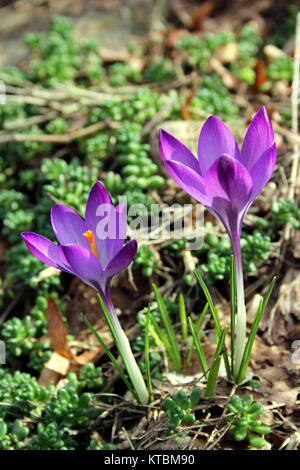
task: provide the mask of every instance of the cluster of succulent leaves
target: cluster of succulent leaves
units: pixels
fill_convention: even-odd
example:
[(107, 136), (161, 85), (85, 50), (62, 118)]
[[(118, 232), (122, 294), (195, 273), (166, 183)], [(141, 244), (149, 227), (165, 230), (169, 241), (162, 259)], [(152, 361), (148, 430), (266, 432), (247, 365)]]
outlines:
[(74, 40), (74, 26), (72, 21), (66, 17), (56, 16), (52, 18), (50, 30), (46, 35), (37, 33), (30, 33), (26, 35), (26, 43), (31, 52), (30, 65), (25, 77), (34, 82), (41, 83), (45, 86), (51, 87), (58, 83), (72, 81), (84, 74), (86, 80), (90, 83), (101, 80), (103, 73), (102, 63), (98, 53), (98, 43), (88, 38), (83, 40), (79, 43)]
[(158, 82), (158, 83), (171, 81), (176, 78), (176, 73), (175, 68), (171, 61), (163, 58), (163, 59), (152, 62), (147, 68), (145, 72), (145, 79), (151, 82)]
[(147, 190), (161, 187), (164, 183), (164, 178), (157, 174), (158, 172), (158, 167), (149, 156), (150, 148), (149, 144), (141, 143), (141, 132), (142, 128), (140, 124), (136, 123), (124, 122), (121, 128), (117, 130), (116, 135), (117, 143), (116, 147), (117, 153), (117, 162), (120, 167), (120, 173), (123, 177), (124, 185), (125, 189), (124, 194), (130, 193), (134, 190)]
[(197, 66), (199, 70), (203, 70), (207, 68), (208, 62), (212, 55), (218, 47), (223, 46), (231, 42), (235, 39), (234, 33), (232, 31), (228, 31), (224, 30), (217, 34), (208, 33), (203, 36), (205, 37), (201, 40), (195, 35), (188, 35), (184, 36), (177, 41), (176, 47), (186, 53), (188, 60), (188, 64), (192, 66)]
[(245, 25), (241, 30), (237, 38), (238, 59), (230, 64), (230, 69), (232, 73), (245, 82), (249, 85), (254, 85), (256, 76), (255, 68), (259, 47), (262, 41), (256, 26), (249, 24), (251, 25)]
[(77, 435), (78, 430), (87, 429), (99, 414), (97, 404), (93, 398), (93, 392), (99, 392), (103, 385), (102, 368), (96, 368), (93, 364), (89, 363), (82, 367), (78, 379), (74, 373), (69, 373), (65, 385), (57, 390), (52, 384), (46, 387), (38, 385), (36, 378), (26, 373), (18, 371), (12, 374), (5, 368), (0, 369), (0, 450), (19, 449), (36, 450), (91, 449), (98, 450), (99, 446), (91, 439), (88, 432)]
[[(201, 264), (200, 269), (207, 274), (207, 281), (211, 283), (225, 278), (229, 278), (230, 272), (230, 263), (231, 245), (228, 237), (223, 237), (219, 239), (217, 244), (215, 244), (215, 237), (207, 235), (202, 249), (207, 251), (207, 263)], [(254, 230), (253, 233), (249, 234), (242, 233), (241, 241), (243, 265), (247, 273), (255, 273), (257, 269), (256, 265), (262, 260), (266, 261), (269, 257), (271, 250), (271, 240), (269, 236), (264, 234), (258, 230)]]
[[(187, 56), (187, 63), (191, 66), (197, 66), (201, 72), (207, 68), (209, 61), (213, 54), (219, 47), (228, 45), (230, 43), (237, 43), (237, 56), (235, 60), (230, 63), (230, 68), (231, 72), (250, 85), (253, 85), (255, 78), (255, 65), (259, 46), (262, 40), (257, 29), (254, 25), (245, 25), (237, 35), (230, 31), (222, 31), (217, 34), (206, 33), (201, 41), (196, 35), (183, 36), (176, 44), (177, 48), (185, 52)], [(211, 109), (207, 110), (211, 113)]]
[(87, 446), (87, 450), (117, 450), (117, 449), (113, 444), (107, 443), (105, 444), (101, 447), (98, 442), (94, 439), (92, 439), (88, 447)]
[(229, 94), (219, 75), (215, 74), (203, 75), (201, 86), (197, 90), (195, 95), (191, 101), (191, 113), (195, 112), (195, 117), (197, 117), (196, 111), (200, 109), (204, 110), (209, 114), (232, 117), (236, 116), (238, 111), (237, 107), (233, 103), (232, 98)]
[(139, 248), (133, 263), (133, 269), (137, 269), (140, 265), (142, 268), (142, 275), (145, 277), (151, 277), (154, 271), (161, 266), (161, 261), (156, 259), (156, 252), (154, 249), (150, 249), (148, 245), (143, 245)]
[(285, 200), (279, 197), (278, 201), (272, 203), (271, 210), (272, 217), (270, 225), (276, 228), (281, 227), (288, 223), (292, 228), (298, 228), (300, 224), (299, 220), (300, 218), (300, 209), (298, 208), (293, 200)]
[[(22, 319), (16, 316), (4, 322), (0, 330), (0, 337), (5, 341), (6, 351), (6, 358), (9, 362), (14, 358), (18, 358), (22, 356), (23, 360), (26, 360), (28, 368), (40, 372), (52, 353), (50, 347), (49, 340), (42, 337), (47, 334), (47, 322), (46, 318), (47, 298), (40, 294), (36, 299), (35, 304), (28, 315)], [(57, 293), (53, 291), (52, 296), (58, 304), (63, 313), (64, 307), (60, 301)]]
[(292, 82), (293, 76), (293, 59), (287, 56), (285, 57), (279, 58), (274, 61), (268, 65), (267, 70), (267, 74), (268, 78), (272, 81), (286, 80), (290, 82)]
[[(199, 265), (200, 270), (205, 273), (207, 282), (211, 284), (230, 276), (230, 255), (232, 254), (230, 241), (227, 235), (220, 236), (213, 233), (207, 233), (204, 239), (203, 246), (199, 249), (193, 251), (193, 256), (195, 256), (200, 260), (206, 260)], [(268, 260), (271, 250), (271, 239), (269, 235), (263, 233), (256, 229), (250, 234), (242, 233), (241, 240), (243, 263), (245, 270), (250, 273), (255, 273), (257, 270), (257, 264), (262, 260)], [(187, 244), (184, 240), (176, 240), (170, 244), (170, 249), (175, 251), (176, 255), (180, 257)], [(206, 222), (205, 226), (208, 232), (212, 231), (213, 227), (212, 222)]]
[(201, 393), (200, 389), (196, 388), (191, 392), (189, 398), (186, 394), (184, 390), (180, 390), (173, 398), (168, 397), (161, 403), (160, 408), (162, 410), (166, 413), (168, 420), (167, 429), (168, 427), (167, 435), (172, 435), (176, 433), (176, 428), (180, 426), (182, 422), (188, 425), (194, 423), (196, 419), (192, 409), (198, 404), (201, 397)]
[(240, 441), (247, 439), (252, 447), (260, 449), (266, 444), (266, 442), (263, 435), (271, 433), (271, 428), (262, 424), (262, 422), (257, 418), (263, 413), (263, 406), (259, 403), (253, 401), (252, 395), (248, 394), (241, 399), (238, 395), (232, 395), (229, 402), (226, 406), (230, 414), (226, 418), (227, 422), (231, 423), (230, 427), (228, 432), (234, 436), (235, 440)]
[(110, 85), (119, 87), (124, 86), (131, 82), (134, 83), (139, 83), (142, 79), (142, 75), (140, 71), (131, 66), (127, 64), (121, 63), (115, 63), (109, 67), (109, 71), (108, 80)]
[(292, 228), (298, 228), (300, 225), (300, 210), (296, 205), (295, 201), (291, 200), (286, 200), (279, 198), (278, 200), (272, 203), (270, 212), (269, 217), (265, 218), (258, 217), (256, 223), (260, 228), (268, 233), (272, 239), (276, 239), (279, 231), (286, 225), (288, 225)]
[(288, 56), (283, 56), (276, 59), (267, 66), (266, 71), (267, 80), (261, 85), (260, 90), (263, 92), (268, 92), (276, 81), (282, 81), (287, 82), (290, 84), (292, 83), (293, 75), (293, 59)]

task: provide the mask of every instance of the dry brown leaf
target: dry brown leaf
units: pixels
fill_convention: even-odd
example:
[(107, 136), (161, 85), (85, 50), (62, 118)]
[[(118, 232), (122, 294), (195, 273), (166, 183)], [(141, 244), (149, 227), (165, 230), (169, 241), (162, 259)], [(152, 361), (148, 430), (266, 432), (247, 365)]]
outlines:
[(300, 274), (299, 270), (290, 268), (286, 274), (280, 285), (278, 299), (273, 307), (267, 320), (267, 331), (266, 336), (268, 340), (278, 344), (288, 341), (289, 342), (300, 337), (300, 326), (299, 322), (300, 318)]
[[(86, 351), (78, 356), (76, 356), (76, 361), (78, 365), (82, 366), (90, 362), (92, 362), (98, 359), (104, 353), (104, 349), (102, 348), (97, 348), (97, 349)], [(105, 339), (104, 342), (105, 343), (106, 343)]]
[(261, 87), (268, 79), (266, 73), (266, 66), (263, 60), (259, 59), (257, 59), (255, 70), (256, 73), (255, 86), (256, 91), (259, 92), (261, 88)]
[[(53, 383), (52, 381), (56, 382), (56, 378), (57, 379), (61, 378), (61, 376), (65, 376), (68, 372), (70, 367), (70, 360), (62, 356), (55, 352), (53, 352), (50, 358), (46, 363), (42, 372), (39, 379), (39, 383), (42, 379), (44, 381), (49, 380)], [(46, 384), (49, 385), (49, 382)]]
[(194, 77), (191, 89), (186, 97), (184, 104), (181, 107), (181, 113), (182, 117), (185, 121), (189, 120), (190, 122), (191, 118), (188, 108), (190, 104), (196, 93), (198, 86), (198, 80), (197, 75), (194, 75)]
[[(97, 360), (104, 352), (103, 348), (99, 348), (97, 341), (90, 331), (87, 330), (88, 334), (95, 340), (93, 345), (88, 341), (83, 343), (90, 344), (91, 348), (79, 355), (75, 355), (72, 351), (68, 342), (66, 329), (63, 322), (61, 313), (53, 299), (49, 297), (48, 301), (47, 316), (48, 335), (50, 339), (51, 347), (54, 352), (40, 374), (39, 381), (41, 385), (45, 385), (55, 384), (71, 370), (76, 372), (80, 371), (81, 367), (89, 362)], [(101, 329), (96, 328), (98, 332), (107, 346), (111, 347), (113, 343), (110, 333), (108, 334), (106, 324), (102, 332), (103, 323)]]
[(291, 353), (282, 346), (270, 346), (265, 344), (258, 338), (255, 339), (250, 361), (250, 367), (255, 374), (260, 378), (261, 384), (260, 388), (258, 390), (258, 394), (262, 394), (269, 401), (279, 404), (284, 404), (288, 410), (293, 411), (297, 406), (296, 402), (299, 389), (299, 383), (296, 387), (288, 374), (288, 368), (291, 363)]
[(50, 385), (56, 385), (61, 378), (63, 376), (58, 372), (53, 370), (46, 367), (44, 367), (40, 374), (38, 381), (39, 386), (44, 386), (46, 387)]
[(205, 2), (201, 4), (202, 5), (198, 7), (193, 14), (192, 29), (197, 31), (197, 30), (201, 29), (203, 21), (208, 17), (210, 17), (214, 9), (214, 3), (210, 1), (205, 1)]
[(279, 298), (277, 304), (277, 310), (279, 310), (282, 315), (286, 315), (293, 314), (300, 320), (300, 271), (294, 269), (290, 269), (285, 276), (280, 286), (279, 293)]
[(62, 316), (55, 302), (52, 298), (48, 298), (48, 305), (46, 313), (47, 321), (48, 335), (50, 339), (51, 349), (58, 354), (63, 357), (67, 359), (76, 359), (70, 348), (67, 337), (67, 332), (63, 322)]

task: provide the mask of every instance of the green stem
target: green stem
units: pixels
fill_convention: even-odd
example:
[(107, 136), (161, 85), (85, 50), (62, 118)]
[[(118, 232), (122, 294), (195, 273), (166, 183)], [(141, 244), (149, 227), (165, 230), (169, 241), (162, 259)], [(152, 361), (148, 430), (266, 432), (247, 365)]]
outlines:
[(242, 360), (244, 352), (245, 343), (246, 335), (246, 312), (245, 303), (244, 288), (243, 271), (241, 250), (240, 239), (240, 235), (238, 232), (234, 232), (231, 237), (232, 251), (233, 251), (234, 259), (236, 282), (237, 308), (236, 334), (235, 345), (234, 352), (235, 350), (234, 365), (233, 370), (235, 378), (237, 378)]
[(109, 294), (106, 294), (103, 300), (111, 319), (115, 332), (118, 342), (116, 345), (119, 351), (122, 358), (129, 377), (141, 403), (146, 405), (149, 401), (149, 394), (142, 375), (140, 370), (137, 364), (131, 349), (130, 344), (126, 335), (121, 326), (116, 313)]

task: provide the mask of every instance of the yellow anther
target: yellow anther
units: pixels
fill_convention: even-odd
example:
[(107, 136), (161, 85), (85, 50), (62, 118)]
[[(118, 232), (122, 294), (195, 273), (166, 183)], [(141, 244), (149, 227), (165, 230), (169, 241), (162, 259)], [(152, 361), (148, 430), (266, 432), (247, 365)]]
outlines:
[(96, 247), (95, 238), (93, 233), (90, 229), (83, 234), (83, 236), (88, 240), (90, 247), (91, 251), (97, 258), (98, 256), (97, 249)]

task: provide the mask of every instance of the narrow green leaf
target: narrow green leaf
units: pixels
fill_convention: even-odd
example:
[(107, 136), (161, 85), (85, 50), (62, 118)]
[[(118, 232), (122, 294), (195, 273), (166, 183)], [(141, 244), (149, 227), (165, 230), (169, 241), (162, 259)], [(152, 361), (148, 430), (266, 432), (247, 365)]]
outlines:
[(193, 338), (196, 350), (203, 372), (205, 375), (206, 378), (207, 376), (208, 368), (205, 355), (199, 339), (194, 325), (191, 318), (189, 317), (188, 316), (188, 320), (190, 328)]
[[(208, 309), (208, 303), (206, 303), (196, 323), (195, 329), (196, 331), (197, 336), (198, 336), (204, 319), (206, 313)], [(195, 345), (194, 341), (192, 338), (192, 343), (189, 351), (187, 361), (187, 365), (190, 366), (191, 364), (193, 352)]]
[[(152, 337), (154, 341), (156, 346), (160, 348), (163, 346), (162, 341), (160, 339), (153, 326), (150, 321), (149, 326), (149, 333), (151, 337)], [(147, 311), (148, 313), (148, 310)]]
[(164, 326), (166, 333), (172, 349), (174, 353), (175, 363), (174, 363), (176, 371), (180, 373), (181, 367), (181, 357), (176, 338), (174, 330), (172, 326), (168, 311), (162, 298), (156, 286), (153, 283), (153, 288), (161, 317), (162, 322)]
[(187, 320), (185, 303), (184, 298), (182, 294), (180, 294), (179, 299), (179, 312), (181, 325), (182, 333), (183, 340), (186, 341), (188, 337), (187, 324)]
[(241, 363), (240, 369), (238, 374), (237, 381), (238, 384), (244, 380), (250, 359), (252, 349), (259, 325), (270, 297), (275, 283), (276, 281), (276, 277), (273, 277), (270, 286), (264, 299), (260, 302), (258, 310), (252, 325), (248, 340), (245, 349)]
[[(203, 279), (197, 270), (196, 268), (195, 270), (195, 274), (198, 281), (203, 291), (210, 308), (215, 324), (216, 331), (217, 333), (217, 337), (220, 338), (222, 333), (221, 327), (219, 321), (218, 315), (213, 303), (211, 296), (207, 287)], [(228, 356), (226, 351), (226, 353), (224, 353), (224, 361), (228, 380), (232, 379), (231, 378), (231, 373)]]
[(206, 397), (210, 397), (214, 395), (215, 386), (219, 371), (221, 362), (221, 355), (225, 342), (226, 335), (227, 331), (227, 327), (226, 326), (223, 330), (218, 343), (214, 357), (214, 359), (209, 372), (208, 378), (205, 395)]
[(211, 296), (203, 279), (197, 270), (196, 268), (195, 270), (195, 274), (198, 281), (203, 291), (207, 301), (213, 317), (215, 324), (218, 336), (220, 337), (221, 335), (221, 327), (219, 321), (218, 315), (213, 303)]
[(148, 306), (148, 309), (146, 318), (145, 339), (145, 361), (146, 369), (147, 383), (149, 395), (149, 399), (151, 403), (153, 400), (152, 390), (151, 373), (150, 363), (149, 344), (149, 332), (150, 314), (150, 310)]
[(174, 356), (174, 353), (166, 336), (160, 327), (151, 313), (149, 313), (149, 315), (150, 319), (155, 331), (158, 336), (160, 340), (163, 344), (167, 353), (174, 365), (175, 365), (176, 360)]

